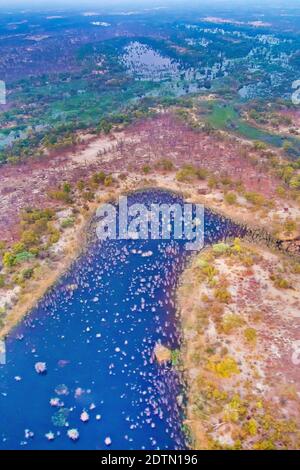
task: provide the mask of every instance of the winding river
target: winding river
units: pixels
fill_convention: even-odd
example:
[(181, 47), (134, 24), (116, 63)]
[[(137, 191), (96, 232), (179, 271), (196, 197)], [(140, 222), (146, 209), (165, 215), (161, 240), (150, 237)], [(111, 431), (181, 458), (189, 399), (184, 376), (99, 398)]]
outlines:
[[(101, 242), (93, 238), (84, 254), (73, 264), (71, 269), (26, 318), (14, 329), (6, 340), (7, 362), (0, 367), (0, 449), (185, 449), (187, 445), (182, 427), (183, 413), (181, 405), (183, 394), (179, 376), (170, 365), (159, 366), (153, 355), (154, 345), (159, 342), (173, 349), (178, 348), (180, 339), (179, 321), (176, 317), (175, 296), (178, 281), (188, 257), (183, 241), (123, 240)], [(241, 229), (227, 220), (205, 211), (205, 243), (212, 243), (225, 237), (242, 235)], [(149, 190), (131, 195), (128, 202), (159, 203), (183, 202), (178, 196), (163, 191)], [(46, 374), (38, 374), (35, 369), (36, 362), (45, 362), (48, 368)], [(68, 434), (71, 429), (78, 431), (77, 440), (72, 440)]]

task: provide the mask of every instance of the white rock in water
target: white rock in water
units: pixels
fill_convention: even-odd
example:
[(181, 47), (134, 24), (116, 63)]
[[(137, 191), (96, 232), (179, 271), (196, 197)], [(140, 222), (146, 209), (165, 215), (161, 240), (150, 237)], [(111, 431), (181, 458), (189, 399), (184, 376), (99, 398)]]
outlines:
[(38, 374), (42, 374), (46, 372), (47, 370), (46, 363), (42, 362), (37, 362), (35, 365), (35, 370)]
[(71, 429), (67, 431), (67, 434), (70, 439), (74, 441), (78, 440), (79, 438), (79, 433), (77, 429)]
[(55, 397), (50, 399), (50, 405), (54, 407), (59, 407), (64, 405), (64, 403), (57, 397)]
[(105, 441), (105, 445), (107, 446), (110, 446), (112, 442), (111, 438), (110, 437), (106, 437), (104, 443)]
[(101, 415), (97, 414), (96, 416), (96, 420), (100, 420), (101, 419)]
[(153, 255), (153, 253), (150, 249), (149, 251), (142, 253), (142, 255), (140, 256), (145, 257), (149, 257)]
[(89, 414), (85, 411), (83, 411), (80, 416), (80, 418), (82, 422), (86, 422), (89, 421)]
[(26, 439), (31, 438), (33, 438), (34, 437), (34, 433), (28, 429), (25, 429), (25, 433), (24, 431), (25, 437)]
[(46, 437), (48, 441), (52, 441), (56, 438), (55, 437), (54, 433), (50, 431), (51, 432), (46, 433), (45, 436)]

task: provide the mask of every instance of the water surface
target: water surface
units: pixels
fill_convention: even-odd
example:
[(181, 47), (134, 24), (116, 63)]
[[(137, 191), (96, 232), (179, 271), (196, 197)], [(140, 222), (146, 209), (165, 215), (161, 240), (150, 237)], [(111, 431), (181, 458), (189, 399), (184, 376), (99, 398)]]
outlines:
[[(0, 449), (105, 449), (105, 438), (111, 438), (110, 449), (183, 449), (187, 446), (182, 428), (183, 413), (180, 405), (183, 394), (180, 378), (171, 366), (159, 366), (153, 356), (154, 345), (159, 341), (173, 349), (179, 346), (180, 337), (175, 305), (175, 291), (188, 254), (182, 241), (112, 241), (100, 242), (93, 239), (84, 255), (74, 263), (71, 269), (20, 325), (7, 338), (7, 364), (0, 367)], [(240, 235), (240, 229), (226, 220), (206, 212), (205, 243), (221, 240), (225, 235)], [(165, 203), (182, 202), (180, 198), (169, 193), (157, 191), (147, 191), (130, 196), (129, 202), (154, 202)], [(47, 363), (47, 373), (43, 375), (36, 374), (35, 365), (38, 361)], [(70, 440), (66, 432), (71, 429), (77, 429), (80, 437), (76, 442)], [(85, 411), (90, 419), (83, 423), (79, 417)]]

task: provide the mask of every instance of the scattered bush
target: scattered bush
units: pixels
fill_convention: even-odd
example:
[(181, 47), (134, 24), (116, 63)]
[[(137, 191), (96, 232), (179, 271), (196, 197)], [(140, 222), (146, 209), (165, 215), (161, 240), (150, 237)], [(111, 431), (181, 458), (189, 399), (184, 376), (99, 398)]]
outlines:
[(164, 171), (172, 171), (174, 167), (174, 166), (171, 160), (167, 159), (162, 159), (156, 163), (156, 168)]
[(233, 375), (239, 374), (241, 372), (240, 371), (236, 362), (234, 358), (233, 358), (229, 356), (219, 361), (216, 361), (210, 360), (207, 367), (209, 371), (215, 372), (219, 377), (224, 378), (229, 378)]
[(212, 176), (211, 175), (208, 179), (208, 185), (210, 189), (215, 189), (217, 187), (218, 183), (218, 181), (216, 177)]
[(28, 248), (37, 244), (38, 244), (39, 240), (39, 236), (35, 232), (33, 229), (24, 230), (21, 236), (21, 242)]
[(176, 349), (171, 351), (171, 362), (173, 367), (177, 367), (179, 365), (180, 361), (180, 350), (178, 349)]
[(258, 427), (257, 421), (253, 418), (249, 418), (251, 419), (245, 423), (245, 428), (246, 432), (250, 434), (250, 436), (255, 436), (257, 435)]
[(73, 217), (68, 217), (70, 218), (66, 218), (61, 221), (61, 224), (60, 224), (63, 229), (68, 228), (73, 226), (75, 222), (75, 218)]
[(279, 185), (276, 189), (276, 192), (279, 197), (284, 198), (286, 195), (286, 191), (284, 187), (280, 186)]
[(230, 303), (231, 299), (231, 295), (229, 291), (228, 291), (226, 287), (220, 287), (216, 289), (215, 288), (214, 294), (215, 298), (219, 301), (226, 304)]
[(91, 179), (92, 183), (99, 184), (104, 184), (105, 178), (106, 178), (106, 174), (102, 171), (101, 171), (94, 174)]
[(229, 334), (237, 329), (242, 326), (245, 322), (241, 317), (242, 316), (232, 313), (225, 313), (227, 314), (223, 315), (221, 326), (223, 332), (227, 334)]
[(186, 165), (182, 167), (182, 169), (177, 172), (176, 177), (177, 181), (182, 182), (186, 182), (191, 181), (197, 178), (198, 179), (203, 180), (207, 177), (208, 173), (205, 169), (199, 168), (197, 168), (192, 165)]
[(254, 345), (256, 344), (257, 338), (257, 333), (255, 329), (250, 327), (249, 327), (244, 330), (244, 337), (247, 343)]
[(76, 186), (79, 191), (82, 191), (83, 190), (85, 186), (85, 182), (82, 180), (81, 180), (77, 182)]
[(291, 234), (297, 229), (297, 225), (295, 221), (290, 218), (284, 222), (284, 227), (283, 225), (284, 231), (284, 232), (290, 235)]
[(273, 282), (275, 287), (281, 289), (286, 289), (290, 287), (290, 283), (285, 279), (280, 276), (276, 275), (273, 275), (272, 274), (271, 279)]
[(54, 229), (51, 234), (49, 238), (49, 242), (51, 245), (57, 243), (59, 241), (60, 237), (60, 232), (58, 230)]
[(234, 395), (230, 401), (230, 402), (225, 405), (225, 407), (223, 417), (224, 421), (236, 423), (240, 421), (244, 418), (247, 412), (247, 408), (245, 404), (241, 398), (238, 394), (234, 394)]
[(219, 242), (221, 243), (214, 244), (212, 248), (214, 254), (217, 255), (221, 255), (230, 251), (230, 246), (227, 244), (223, 242)]
[(54, 190), (49, 192), (48, 194), (51, 199), (55, 199), (54, 200), (63, 202), (69, 204), (72, 202), (72, 199), (69, 192), (67, 192), (57, 189), (59, 190)]
[(49, 191), (48, 196), (49, 194), (49, 197), (58, 201), (61, 201), (68, 204), (72, 203), (71, 191), (71, 187), (69, 183), (65, 182), (64, 182), (61, 187), (55, 190)]
[(226, 203), (230, 204), (231, 205), (235, 204), (237, 200), (237, 197), (235, 193), (231, 192), (228, 193), (224, 195), (226, 196), (224, 198)]
[(83, 192), (82, 196), (85, 201), (89, 201), (90, 202), (94, 200), (94, 193), (92, 191), (88, 190)]
[(256, 206), (261, 206), (265, 203), (265, 199), (264, 196), (258, 193), (254, 192), (246, 192), (244, 195), (246, 200), (252, 204)]
[(2, 259), (3, 265), (6, 267), (10, 267), (14, 266), (15, 262), (15, 255), (10, 252), (5, 252)]
[(15, 255), (15, 260), (14, 264), (20, 264), (31, 260), (34, 256), (31, 252), (27, 251), (23, 251), (25, 252), (17, 253), (19, 254)]
[(21, 273), (21, 276), (23, 280), (30, 279), (32, 277), (34, 270), (33, 268), (26, 268), (28, 269), (24, 269)]
[(274, 450), (277, 448), (272, 440), (263, 440), (259, 442), (258, 442), (253, 445), (253, 449), (256, 450)]
[(4, 275), (0, 274), (0, 288), (3, 288), (5, 285), (5, 279)]
[(111, 186), (113, 182), (113, 179), (111, 175), (107, 175), (109, 176), (106, 176), (104, 182), (104, 186), (107, 187)]
[(143, 173), (145, 174), (149, 174), (151, 170), (151, 167), (148, 165), (144, 165), (142, 168)]

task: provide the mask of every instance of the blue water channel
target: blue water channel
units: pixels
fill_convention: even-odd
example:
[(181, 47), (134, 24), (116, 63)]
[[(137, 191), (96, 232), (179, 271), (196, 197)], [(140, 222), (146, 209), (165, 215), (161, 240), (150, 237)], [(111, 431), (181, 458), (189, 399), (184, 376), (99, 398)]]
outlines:
[[(92, 238), (85, 253), (73, 264), (70, 270), (27, 317), (12, 331), (6, 341), (7, 364), (0, 366), (0, 449), (7, 449), (160, 449), (185, 449), (187, 445), (183, 429), (183, 410), (184, 394), (179, 375), (170, 364), (160, 366), (154, 358), (153, 350), (157, 341), (175, 350), (180, 345), (180, 322), (176, 315), (175, 296), (179, 278), (190, 254), (185, 248), (185, 240), (108, 240), (102, 243), (91, 234)], [(215, 242), (225, 237), (243, 235), (242, 230), (227, 220), (205, 211), (205, 244)], [(183, 202), (177, 195), (155, 190), (151, 190), (132, 194), (128, 202), (159, 203)], [(38, 374), (35, 369), (36, 362), (46, 362), (46, 374)], [(67, 433), (72, 429), (77, 431), (77, 439), (73, 441)]]

